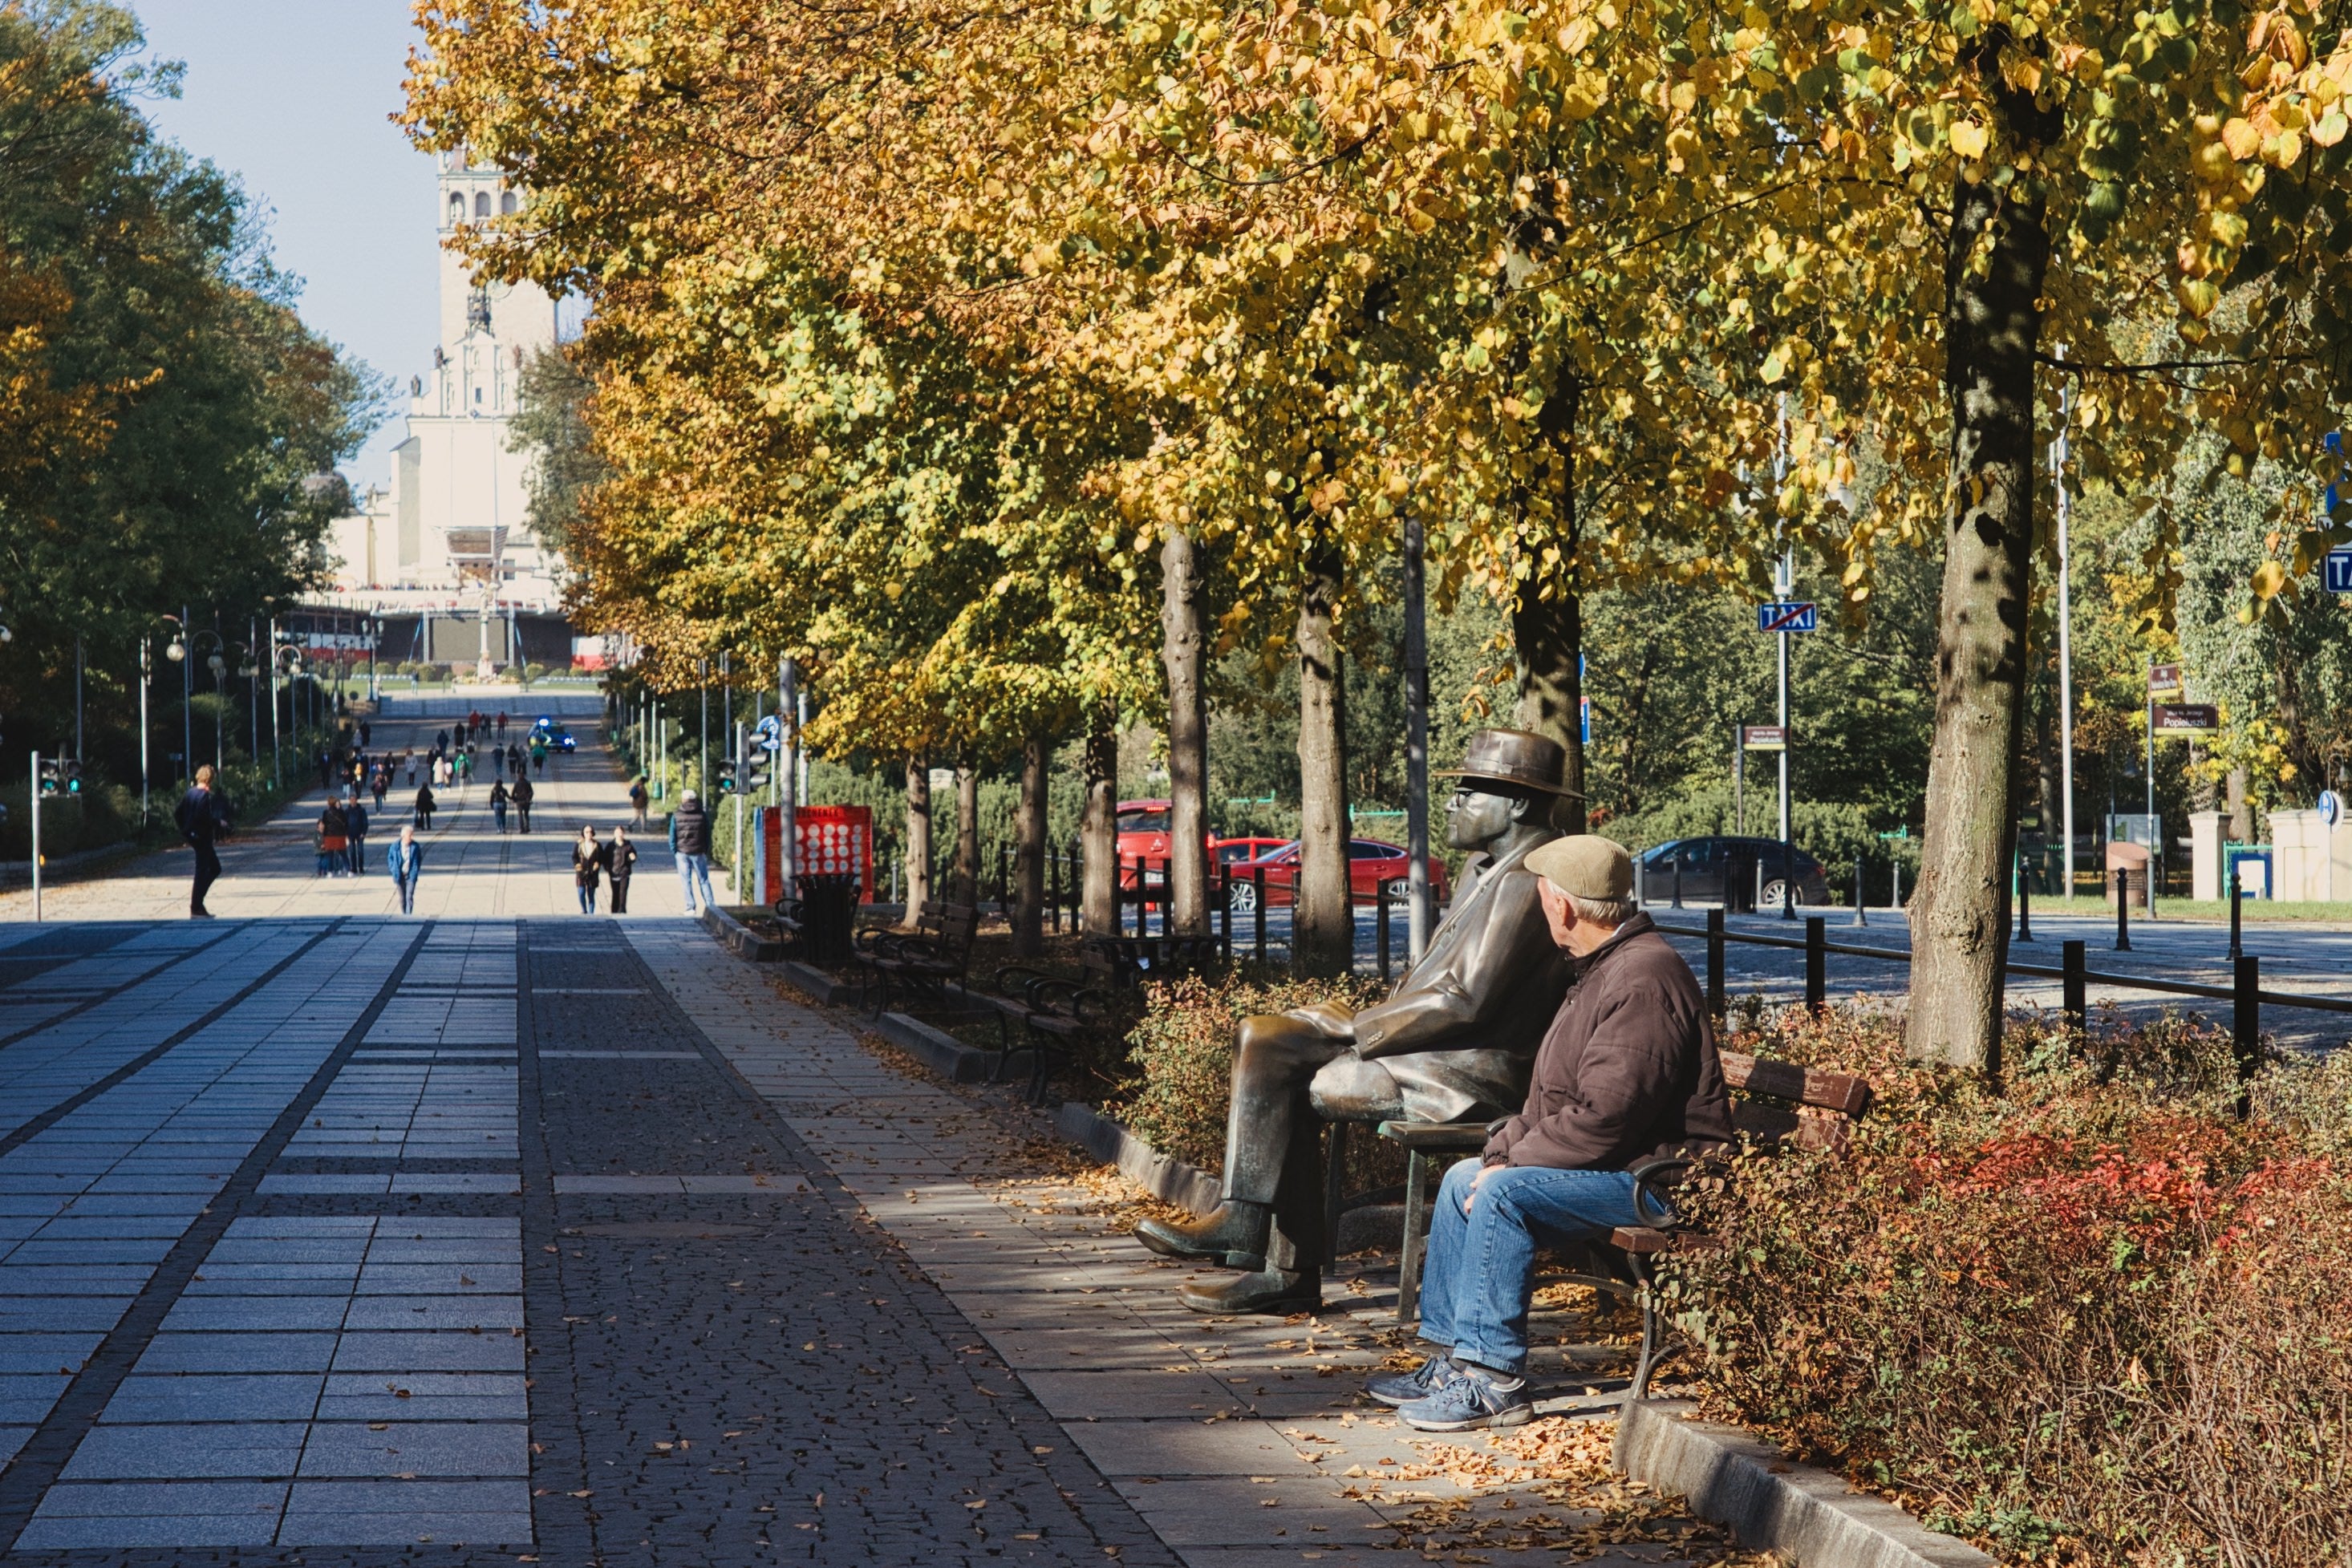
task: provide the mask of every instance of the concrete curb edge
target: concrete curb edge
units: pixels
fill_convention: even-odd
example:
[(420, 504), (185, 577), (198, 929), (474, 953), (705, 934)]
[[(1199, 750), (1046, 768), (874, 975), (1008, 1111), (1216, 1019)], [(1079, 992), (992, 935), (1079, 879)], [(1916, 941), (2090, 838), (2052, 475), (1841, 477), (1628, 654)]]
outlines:
[(1629, 1478), (1686, 1499), (1695, 1516), (1735, 1530), (1743, 1547), (1774, 1551), (1803, 1568), (1990, 1568), (1996, 1560), (1964, 1541), (1933, 1531), (1892, 1502), (1854, 1490), (1842, 1478), (1815, 1467), (1790, 1464), (1771, 1445), (1738, 1428), (1687, 1419), (1689, 1402), (1652, 1400), (1626, 1405), (1620, 1415), (1612, 1463)]
[(782, 957), (783, 946), (780, 940), (761, 938), (727, 911), (714, 905), (702, 908), (697, 917), (719, 940), (738, 956), (751, 962), (773, 963)]
[(1220, 1180), (1194, 1166), (1157, 1151), (1150, 1145), (1081, 1102), (1065, 1101), (1056, 1114), (1056, 1133), (1117, 1168), (1158, 1198), (1186, 1207), (1195, 1214), (1207, 1214), (1223, 1200)]
[(793, 959), (784, 958), (777, 961), (778, 977), (823, 1004), (830, 1006), (847, 1006), (857, 998), (859, 988), (853, 984), (838, 980), (823, 970)]
[(911, 1054), (952, 1082), (968, 1083), (985, 1081), (992, 1062), (991, 1053), (968, 1046), (950, 1034), (903, 1013), (886, 1012), (864, 1026)]

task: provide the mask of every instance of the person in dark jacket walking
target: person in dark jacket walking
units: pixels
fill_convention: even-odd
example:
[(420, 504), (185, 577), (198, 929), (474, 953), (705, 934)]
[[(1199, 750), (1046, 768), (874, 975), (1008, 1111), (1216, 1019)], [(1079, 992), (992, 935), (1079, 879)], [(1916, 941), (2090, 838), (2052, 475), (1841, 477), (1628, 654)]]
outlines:
[(414, 826), (419, 831), (429, 831), (431, 824), (431, 819), (437, 804), (429, 782), (419, 786), (414, 801)]
[(351, 873), (355, 877), (364, 874), (363, 851), (365, 840), (370, 823), (368, 814), (362, 802), (357, 786), (344, 809), (348, 845), (348, 858)]
[(615, 915), (626, 915), (628, 891), (638, 852), (625, 826), (616, 825), (605, 848), (606, 866), (611, 886), (610, 913)]
[(1420, 1369), (1374, 1379), (1367, 1390), (1418, 1430), (1447, 1431), (1520, 1424), (1535, 1414), (1527, 1379), (1527, 1323), (1538, 1248), (1605, 1238), (1615, 1227), (1660, 1224), (1670, 1216), (1641, 1211), (1631, 1167), (1665, 1152), (1729, 1144), (1733, 1137), (1727, 1096), (1703, 993), (1688, 967), (1637, 906), (1628, 853), (1606, 839), (1577, 834), (1535, 850), (1525, 863), (1542, 879), (1542, 908), (1555, 943), (1570, 956), (1579, 977), (1539, 1048), (1523, 1110), (1494, 1126), (1483, 1155), (1460, 1162), (1445, 1175), (1434, 1212), (1418, 1332), (1434, 1352)]
[(607, 848), (597, 840), (593, 825), (583, 825), (572, 850), (572, 864), (581, 914), (593, 915), (599, 879), (607, 860)]
[(215, 788), (215, 771), (209, 764), (198, 767), (194, 783), (175, 809), (175, 822), (184, 839), (194, 852), (194, 868), (190, 904), (190, 918), (213, 918), (205, 903), (208, 891), (223, 872), (215, 846), (217, 839), (227, 836), (229, 817), (226, 802)]
[(331, 798), (318, 820), (315, 830), (318, 876), (326, 877), (342, 875), (348, 864), (349, 845), (347, 821), (340, 800)]
[[(510, 794), (503, 781), (495, 781), (487, 800), (493, 815), (497, 831), (502, 834), (506, 831), (508, 812)], [(494, 750), (493, 757), (500, 755)]]
[(519, 774), (509, 796), (518, 814), (518, 832), (528, 835), (531, 831), (531, 809), (535, 789), (530, 779)]
[(675, 858), (687, 915), (696, 914), (695, 887), (699, 884), (703, 909), (714, 904), (709, 876), (709, 857), (710, 845), (709, 822), (695, 790), (688, 789), (682, 794), (678, 810), (670, 817), (669, 845)]

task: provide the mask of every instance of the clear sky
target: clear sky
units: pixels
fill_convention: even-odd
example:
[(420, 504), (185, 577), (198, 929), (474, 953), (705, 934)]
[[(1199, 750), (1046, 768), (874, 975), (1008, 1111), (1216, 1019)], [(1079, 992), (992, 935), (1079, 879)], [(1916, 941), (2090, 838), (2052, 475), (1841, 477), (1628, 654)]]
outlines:
[[(188, 151), (236, 173), (268, 218), (278, 264), (305, 280), (299, 305), (309, 324), (396, 382), (395, 407), (404, 408), (408, 377), (429, 368), (437, 326), (435, 171), (431, 158), (415, 151), (394, 123), (412, 29), (410, 0), (129, 0), (144, 26), (152, 57), (185, 62), (182, 98), (145, 105), (160, 130)], [(357, 488), (387, 482), (387, 453), (404, 433), (396, 413), (345, 470)]]

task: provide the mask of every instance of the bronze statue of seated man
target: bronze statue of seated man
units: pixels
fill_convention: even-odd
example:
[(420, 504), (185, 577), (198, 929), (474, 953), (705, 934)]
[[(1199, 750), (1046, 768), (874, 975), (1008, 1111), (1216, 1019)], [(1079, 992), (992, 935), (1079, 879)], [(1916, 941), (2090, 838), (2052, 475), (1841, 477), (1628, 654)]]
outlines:
[[(1318, 1122), (1398, 1119), (1481, 1124), (1513, 1113), (1523, 1102), (1535, 1053), (1570, 985), (1570, 967), (1550, 937), (1526, 855), (1559, 835), (1550, 822), (1567, 760), (1559, 744), (1529, 731), (1484, 730), (1471, 738), (1445, 817), (1448, 843), (1472, 854), (1452, 906), (1423, 954), (1385, 1000), (1358, 1012), (1330, 1002), (1244, 1019), (1237, 1034), (1221, 1207), (1191, 1225), (1147, 1221), (1136, 1228), (1137, 1239), (1161, 1255), (1216, 1261), (1244, 1272), (1222, 1287), (1185, 1286), (1181, 1299), (1201, 1312), (1293, 1312), (1319, 1306), (1322, 1267), (1327, 1259)], [(1291, 1256), (1268, 1257), (1276, 1223)]]

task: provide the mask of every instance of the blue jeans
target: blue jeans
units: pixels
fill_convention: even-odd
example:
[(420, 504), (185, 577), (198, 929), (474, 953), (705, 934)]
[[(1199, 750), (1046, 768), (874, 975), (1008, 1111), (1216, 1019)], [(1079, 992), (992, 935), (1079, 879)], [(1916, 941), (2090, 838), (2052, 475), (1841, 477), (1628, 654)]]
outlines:
[(581, 914), (586, 915), (594, 913), (597, 888), (594, 883), (581, 883), (576, 884)]
[(1623, 1172), (1500, 1166), (1477, 1188), (1475, 1205), (1464, 1210), (1483, 1164), (1475, 1155), (1455, 1164), (1444, 1177), (1434, 1212), (1421, 1298), (1420, 1337), (1480, 1366), (1514, 1376), (1523, 1372), (1528, 1359), (1527, 1331), (1536, 1255), (1538, 1247), (1588, 1239), (1621, 1226), (1660, 1222), (1662, 1214), (1643, 1220), (1635, 1211), (1633, 1176)]
[(695, 888), (698, 882), (703, 909), (715, 904), (709, 875), (709, 860), (707, 854), (678, 853), (674, 856), (687, 914), (696, 913)]
[(403, 915), (414, 914), (414, 901), (418, 879), (413, 875), (396, 881), (400, 893)]

